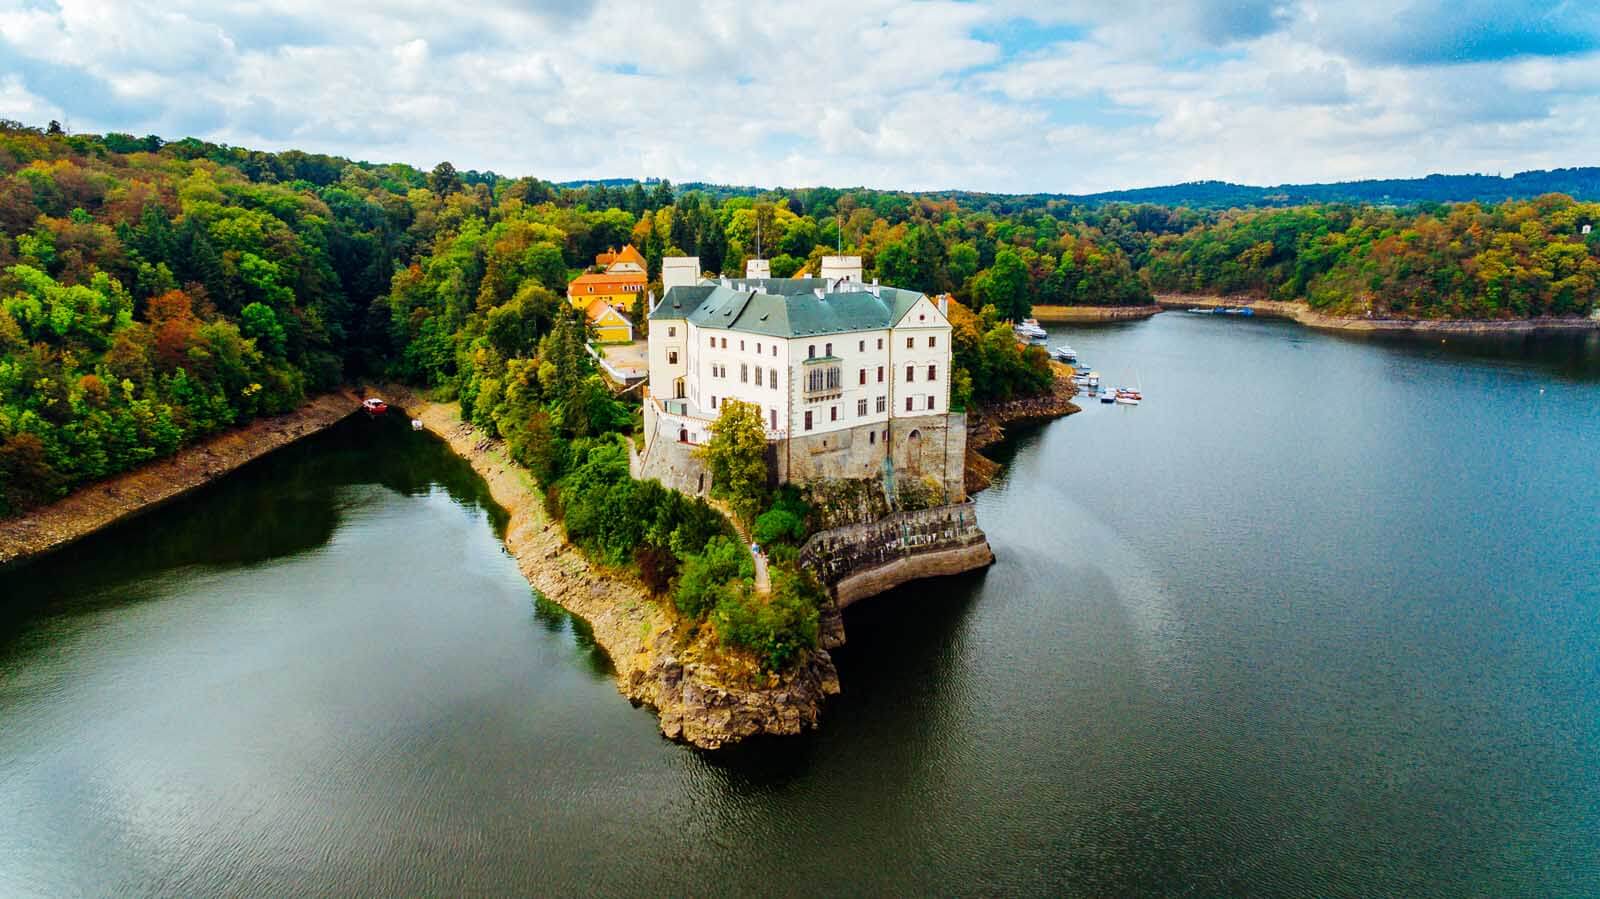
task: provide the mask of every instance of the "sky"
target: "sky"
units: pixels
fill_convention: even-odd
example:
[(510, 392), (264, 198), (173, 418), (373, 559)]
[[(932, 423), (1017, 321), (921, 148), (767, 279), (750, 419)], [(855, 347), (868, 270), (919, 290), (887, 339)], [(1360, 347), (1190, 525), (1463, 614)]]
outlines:
[(559, 180), (629, 176), (765, 186), (862, 185), (887, 189), (1087, 192), (1206, 179), (1265, 184), (1600, 165), (1600, 2), (1148, 0), (1031, 2), (717, 1), (693, 4), (598, 0), (482, 0), (462, 5), (426, 0), (120, 0), (0, 0), (0, 117), (41, 125), (55, 118), (74, 131), (188, 136), (265, 150), (299, 149), (425, 167), (448, 158), (456, 167)]

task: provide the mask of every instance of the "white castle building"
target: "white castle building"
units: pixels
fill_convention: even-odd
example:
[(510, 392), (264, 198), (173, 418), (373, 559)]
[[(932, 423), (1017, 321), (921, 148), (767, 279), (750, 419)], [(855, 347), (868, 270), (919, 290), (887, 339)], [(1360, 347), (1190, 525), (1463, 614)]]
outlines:
[(764, 263), (744, 279), (702, 278), (696, 257), (663, 259), (663, 296), (649, 315), (649, 385), (645, 403), (646, 446), (641, 467), (644, 474), (691, 493), (706, 490), (704, 471), (688, 450), (710, 438), (710, 425), (728, 399), (756, 404), (767, 427), (774, 474), (778, 483), (823, 478), (918, 477), (936, 480), (951, 501), (961, 498), (965, 448), (965, 416), (949, 413), (952, 349), (947, 307), (919, 292), (863, 282), (860, 256), (823, 257), (820, 278), (767, 278)]

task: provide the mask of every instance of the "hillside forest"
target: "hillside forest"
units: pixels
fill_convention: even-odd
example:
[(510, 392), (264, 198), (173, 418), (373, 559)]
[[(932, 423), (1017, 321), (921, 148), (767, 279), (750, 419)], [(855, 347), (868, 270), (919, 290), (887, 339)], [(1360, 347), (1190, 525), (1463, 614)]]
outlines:
[(564, 284), (606, 250), (630, 242), (642, 249), (655, 279), (663, 255), (697, 255), (707, 271), (737, 274), (758, 249), (778, 276), (817, 270), (819, 257), (839, 250), (862, 255), (868, 276), (922, 291), (955, 294), (956, 407), (1042, 390), (1050, 381), (1042, 355), (1019, 350), (1005, 325), (1040, 304), (1142, 305), (1155, 290), (1301, 298), (1328, 312), (1406, 317), (1510, 318), (1586, 314), (1595, 308), (1600, 260), (1600, 206), (1556, 194), (1489, 205), (1426, 203), (1402, 208), (1332, 204), (1276, 209), (1216, 210), (1042, 198), (974, 199), (864, 189), (676, 190), (667, 182), (561, 187), (534, 177), (362, 162), (296, 151), (269, 153), (187, 139), (78, 134), (0, 122), (0, 515), (25, 509), (250, 417), (294, 409), (307, 394), (358, 378), (394, 378), (460, 399), (465, 415), (508, 440), (552, 484), (587, 455), (581, 443), (631, 430), (637, 410), (612, 397), (582, 351), (582, 320), (562, 318)]

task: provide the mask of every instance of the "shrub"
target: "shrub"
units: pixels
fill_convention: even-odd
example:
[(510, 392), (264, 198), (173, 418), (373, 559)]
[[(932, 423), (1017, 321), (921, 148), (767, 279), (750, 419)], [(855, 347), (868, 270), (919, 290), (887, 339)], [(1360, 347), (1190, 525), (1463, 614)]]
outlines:
[(674, 595), (674, 603), (682, 615), (698, 620), (719, 603), (721, 588), (734, 579), (747, 580), (754, 577), (754, 566), (748, 549), (726, 536), (717, 536), (708, 541), (702, 554), (690, 556), (684, 560)]
[(819, 630), (819, 605), (823, 596), (821, 588), (810, 575), (791, 565), (777, 565), (771, 569), (772, 589), (771, 595), (763, 599), (745, 584), (726, 585), (741, 589), (719, 591), (712, 619), (723, 644), (745, 648), (754, 653), (766, 671), (780, 671), (806, 651), (816, 647)]
[(678, 560), (668, 548), (646, 543), (635, 548), (633, 558), (635, 564), (639, 571), (641, 579), (652, 594), (661, 595), (667, 592), (679, 568)]

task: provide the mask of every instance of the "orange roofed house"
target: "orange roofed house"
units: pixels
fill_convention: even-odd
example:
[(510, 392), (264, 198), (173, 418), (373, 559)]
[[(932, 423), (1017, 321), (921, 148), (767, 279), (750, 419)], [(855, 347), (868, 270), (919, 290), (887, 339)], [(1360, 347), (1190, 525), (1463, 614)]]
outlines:
[(569, 301), (575, 308), (587, 310), (594, 299), (602, 299), (620, 309), (631, 308), (637, 298), (644, 294), (647, 281), (645, 260), (633, 246), (628, 245), (621, 250), (598, 254), (595, 263), (605, 267), (604, 272), (583, 274), (569, 283), (568, 294)]
[(628, 343), (633, 341), (633, 327), (630, 319), (604, 299), (597, 299), (591, 301), (585, 309), (586, 317), (592, 325), (597, 341), (603, 343)]

